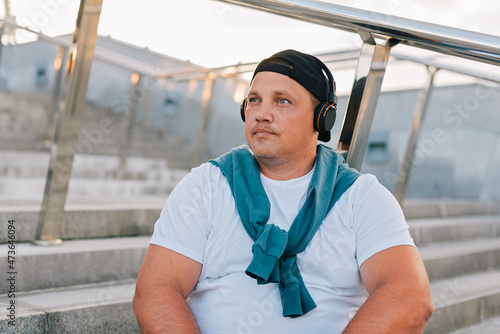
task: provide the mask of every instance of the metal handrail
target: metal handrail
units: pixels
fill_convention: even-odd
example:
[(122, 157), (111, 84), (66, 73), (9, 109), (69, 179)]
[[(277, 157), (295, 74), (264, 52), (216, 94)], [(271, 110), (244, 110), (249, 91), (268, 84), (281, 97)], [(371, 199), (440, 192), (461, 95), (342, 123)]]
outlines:
[[(390, 56), (399, 61), (408, 61), (413, 63), (436, 67), (448, 71), (493, 82), (500, 83), (500, 73), (494, 73), (477, 69), (454, 65), (432, 58), (421, 58), (410, 56), (400, 52), (392, 51)], [(175, 80), (187, 78), (196, 78), (201, 80), (205, 78), (207, 74), (213, 73), (218, 75), (229, 69), (235, 69), (234, 75), (245, 73), (252, 72), (258, 64), (258, 62), (251, 62), (247, 63), (238, 63), (229, 65), (210, 68), (206, 68), (198, 70), (184, 70), (173, 72), (159, 72), (157, 78), (171, 78)], [(322, 60), (326, 64), (336, 63), (342, 61), (348, 61), (357, 60), (360, 50), (359, 48), (340, 52), (336, 51), (319, 53), (313, 54)], [(333, 59), (323, 59), (332, 56), (339, 56)], [(343, 67), (337, 67), (334, 69), (343, 69)], [(356, 54), (356, 57), (351, 57), (352, 54)], [(349, 68), (356, 66), (352, 65)]]
[(381, 14), (369, 11), (312, 0), (216, 0), (225, 3), (234, 4), (299, 20), (355, 33), (364, 32), (370, 33), (380, 37), (397, 39), (403, 44), (486, 63), (500, 65), (500, 37), (410, 19), (389, 15), (383, 15), (383, 20), (380, 20)]
[[(258, 64), (259, 62), (253, 62), (239, 63), (228, 65), (209, 68), (205, 68), (200, 70), (180, 70), (175, 72), (169, 71), (157, 73), (157, 78), (163, 78), (190, 77), (202, 74), (204, 76), (209, 73), (214, 73), (216, 74), (225, 72), (228, 69), (234, 68), (237, 74), (241, 73), (252, 72)], [(327, 57), (332, 57), (332, 59), (322, 60), (326, 63), (341, 61), (357, 60), (359, 56), (359, 48), (349, 50), (325, 52), (316, 54), (314, 55), (320, 58)]]
[(458, 66), (434, 59), (430, 58), (426, 58), (424, 59), (407, 55), (393, 51), (391, 54), (391, 56), (399, 60), (403, 60), (434, 67), (448, 71), (457, 73), (476, 78), (494, 82), (500, 83), (500, 73), (496, 73), (488, 72), (476, 69), (469, 68), (462, 66)]

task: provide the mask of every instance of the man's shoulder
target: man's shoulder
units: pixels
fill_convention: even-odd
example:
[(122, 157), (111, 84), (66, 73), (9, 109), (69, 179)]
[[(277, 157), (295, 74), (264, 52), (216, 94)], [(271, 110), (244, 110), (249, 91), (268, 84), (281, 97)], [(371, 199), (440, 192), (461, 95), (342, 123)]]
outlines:
[(380, 183), (376, 176), (371, 174), (362, 174), (355, 182), (349, 191), (349, 201), (354, 211), (377, 212), (385, 211), (385, 214), (391, 212), (399, 214), (401, 212), (401, 208), (394, 196), (384, 185)]
[(348, 190), (350, 192), (359, 192), (368, 189), (368, 188), (381, 186), (381, 185), (376, 176), (372, 174), (366, 173), (360, 173), (356, 180), (354, 181), (352, 185)]
[(205, 199), (210, 198), (212, 199), (219, 195), (225, 197), (227, 193), (231, 194), (229, 186), (221, 171), (218, 167), (207, 162), (191, 169), (189, 173), (187, 173), (181, 181), (177, 183), (169, 196), (169, 201), (184, 201), (189, 202), (194, 199), (205, 198)]
[(198, 179), (201, 181), (205, 180), (206, 181), (219, 181), (224, 179), (221, 169), (217, 166), (209, 162), (206, 162), (196, 167), (192, 168), (186, 177), (193, 179)]
[(353, 183), (349, 189), (347, 189), (343, 196), (344, 200), (348, 201), (352, 207), (356, 207), (362, 203), (370, 202), (377, 202), (389, 199), (392, 200), (393, 195), (391, 193), (383, 184), (381, 184), (375, 175), (367, 173), (362, 173)]
[(191, 168), (190, 173), (191, 174), (208, 174), (216, 172), (221, 170), (217, 167), (217, 166), (209, 162), (205, 162), (196, 167)]

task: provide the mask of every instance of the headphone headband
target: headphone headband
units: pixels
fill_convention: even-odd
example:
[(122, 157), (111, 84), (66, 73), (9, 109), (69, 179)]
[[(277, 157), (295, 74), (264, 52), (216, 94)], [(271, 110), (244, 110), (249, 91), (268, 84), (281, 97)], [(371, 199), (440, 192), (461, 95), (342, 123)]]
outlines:
[(326, 75), (328, 79), (329, 91), (328, 90), (327, 102), (336, 104), (337, 106), (337, 102), (338, 98), (336, 94), (336, 83), (331, 72), (327, 66), (320, 60), (318, 58), (314, 58), (317, 59), (318, 64)]

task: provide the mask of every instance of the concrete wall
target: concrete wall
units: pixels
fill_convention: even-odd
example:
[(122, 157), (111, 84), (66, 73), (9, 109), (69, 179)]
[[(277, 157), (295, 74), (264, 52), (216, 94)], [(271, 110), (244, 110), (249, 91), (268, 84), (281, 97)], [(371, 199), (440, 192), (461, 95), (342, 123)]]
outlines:
[[(500, 175), (497, 168), (500, 161), (499, 147), (500, 139), (500, 88), (482, 85), (467, 85), (463, 86), (434, 88), (427, 113), (423, 123), (414, 161), (411, 167), (410, 181), (408, 187), (408, 197), (444, 198), (500, 199), (500, 193), (498, 186)], [(402, 163), (409, 135), (409, 130), (413, 115), (413, 110), (416, 99), (416, 91), (384, 93), (380, 98), (372, 130), (372, 138), (384, 133), (388, 135), (387, 147), (388, 159), (384, 161), (369, 161), (369, 150), (362, 169), (376, 174), (381, 182), (390, 189), (394, 188), (397, 174)]]

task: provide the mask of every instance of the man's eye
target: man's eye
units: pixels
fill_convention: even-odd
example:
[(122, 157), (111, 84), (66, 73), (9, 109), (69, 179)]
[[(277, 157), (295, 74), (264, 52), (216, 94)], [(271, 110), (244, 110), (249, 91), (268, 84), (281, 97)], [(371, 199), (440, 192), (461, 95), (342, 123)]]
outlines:
[(289, 100), (285, 99), (286, 98), (282, 98), (278, 100), (278, 103), (281, 104), (286, 104), (290, 103)]
[(254, 97), (250, 98), (247, 100), (250, 102), (258, 102), (258, 98)]

